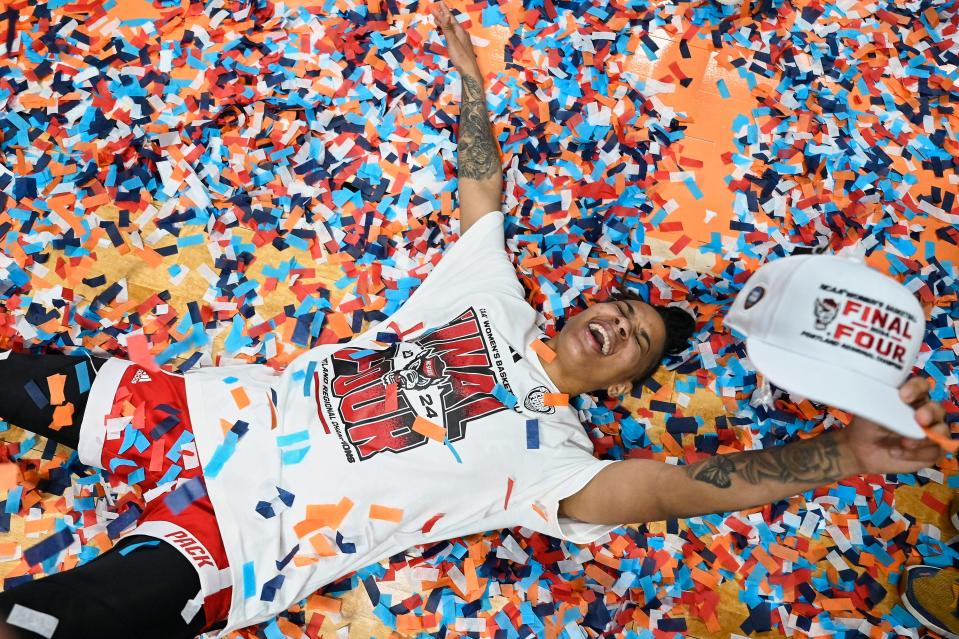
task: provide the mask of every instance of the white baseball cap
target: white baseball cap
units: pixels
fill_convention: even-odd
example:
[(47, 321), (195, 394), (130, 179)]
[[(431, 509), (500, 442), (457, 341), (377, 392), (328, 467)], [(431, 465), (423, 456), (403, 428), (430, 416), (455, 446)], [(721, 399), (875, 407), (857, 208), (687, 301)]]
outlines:
[(923, 439), (924, 431), (915, 421), (913, 409), (899, 398), (898, 389), (909, 376), (924, 338), (925, 322), (921, 305), (907, 289), (893, 279), (852, 258), (825, 255), (802, 255), (777, 259), (762, 266), (749, 278), (724, 320), (726, 325), (745, 335), (748, 357), (760, 372), (779, 387), (818, 402), (825, 403), (876, 422), (900, 434)]

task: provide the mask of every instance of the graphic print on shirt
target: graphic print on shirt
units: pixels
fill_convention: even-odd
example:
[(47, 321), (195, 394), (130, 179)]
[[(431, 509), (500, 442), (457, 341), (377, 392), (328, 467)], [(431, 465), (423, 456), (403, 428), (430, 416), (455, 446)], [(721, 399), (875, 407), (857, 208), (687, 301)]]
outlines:
[(384, 451), (399, 453), (425, 444), (430, 440), (412, 428), (418, 416), (445, 428), (448, 441), (454, 442), (464, 438), (468, 423), (507, 408), (491, 394), (496, 383), (489, 343), (480, 329), (477, 312), (470, 308), (452, 321), (412, 340), (397, 343), (378, 351), (352, 347), (338, 351), (320, 365), (314, 375), (318, 413), (325, 430), (333, 432), (339, 437), (348, 461), (354, 461), (352, 451), (362, 462)]

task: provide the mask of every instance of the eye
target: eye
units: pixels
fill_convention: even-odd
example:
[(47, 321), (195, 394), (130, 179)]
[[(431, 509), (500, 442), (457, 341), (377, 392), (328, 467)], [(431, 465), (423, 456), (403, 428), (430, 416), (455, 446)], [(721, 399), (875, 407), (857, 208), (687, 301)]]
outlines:
[[(627, 302), (617, 302), (616, 306), (625, 320), (631, 324), (629, 320), (629, 316), (631, 313), (631, 309)], [(633, 336), (635, 341), (640, 348), (642, 348), (642, 342), (639, 335), (639, 331), (633, 330)], [(624, 308), (620, 304), (625, 304), (625, 311)]]

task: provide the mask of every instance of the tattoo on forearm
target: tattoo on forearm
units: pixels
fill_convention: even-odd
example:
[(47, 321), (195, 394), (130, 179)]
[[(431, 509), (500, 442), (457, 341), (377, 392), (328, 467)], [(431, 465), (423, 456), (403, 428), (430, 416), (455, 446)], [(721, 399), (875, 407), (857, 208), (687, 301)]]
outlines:
[(459, 122), (458, 149), (459, 177), (478, 180), (489, 178), (501, 173), (502, 169), (497, 146), (493, 136), (486, 105), (485, 92), (480, 82), (467, 75), (463, 75), (463, 101), (461, 106)]
[(843, 475), (841, 468), (841, 453), (837, 443), (832, 437), (818, 437), (762, 451), (749, 451), (713, 457), (686, 467), (685, 471), (690, 478), (725, 489), (731, 486), (734, 473), (750, 484), (759, 484), (767, 480), (785, 483), (797, 482), (823, 484), (840, 479)]

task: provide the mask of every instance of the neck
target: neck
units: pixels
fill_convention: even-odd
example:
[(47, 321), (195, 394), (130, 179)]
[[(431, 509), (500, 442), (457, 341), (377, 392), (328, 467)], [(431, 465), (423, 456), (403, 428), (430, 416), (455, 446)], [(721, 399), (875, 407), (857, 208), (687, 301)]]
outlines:
[[(588, 392), (593, 389), (586, 388), (585, 385), (578, 381), (575, 376), (568, 373), (563, 367), (558, 356), (548, 363), (537, 355), (544, 369), (551, 381), (561, 393), (567, 394), (571, 397)], [(545, 342), (545, 344), (555, 351), (555, 338)]]

